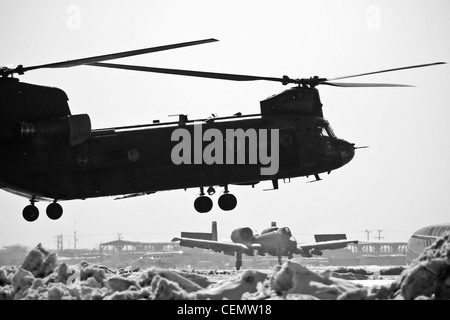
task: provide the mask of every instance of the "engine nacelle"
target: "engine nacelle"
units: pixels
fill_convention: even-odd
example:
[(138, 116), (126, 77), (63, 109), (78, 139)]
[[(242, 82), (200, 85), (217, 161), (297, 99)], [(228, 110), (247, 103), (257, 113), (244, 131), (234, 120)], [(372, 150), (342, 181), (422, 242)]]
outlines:
[(79, 115), (75, 115), (64, 118), (34, 123), (21, 122), (20, 124), (19, 133), (20, 139), (29, 139), (38, 136), (42, 136), (49, 139), (58, 138), (68, 140), (72, 146), (76, 145), (89, 138), (91, 131), (91, 125), (89, 117), (86, 113)]
[(235, 243), (246, 243), (251, 242), (253, 238), (254, 238), (252, 229), (248, 227), (243, 227), (245, 228), (239, 228), (234, 230), (231, 235), (231, 240)]

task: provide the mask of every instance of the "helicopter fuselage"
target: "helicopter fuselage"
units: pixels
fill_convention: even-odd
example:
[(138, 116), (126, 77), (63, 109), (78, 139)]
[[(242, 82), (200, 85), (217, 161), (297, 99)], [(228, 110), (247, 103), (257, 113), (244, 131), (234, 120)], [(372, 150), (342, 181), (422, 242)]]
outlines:
[[(67, 105), (67, 98), (62, 90), (9, 81), (5, 87), (12, 91), (2, 93), (7, 103), (1, 108), (2, 114), (0, 137), (0, 187), (8, 191), (25, 196), (32, 200), (67, 200), (111, 196), (130, 196), (154, 193), (160, 191), (201, 187), (237, 185), (253, 185), (261, 181), (284, 179), (313, 175), (334, 170), (349, 162), (354, 154), (353, 145), (335, 137), (327, 121), (313, 108), (319, 108), (309, 102), (307, 107), (315, 110), (309, 114), (300, 113), (295, 105), (299, 100), (285, 99), (293, 94), (318, 93), (314, 88), (293, 88), (260, 103), (262, 114), (243, 115), (239, 114), (229, 117), (214, 117), (206, 119), (188, 120), (186, 116), (180, 116), (179, 121), (142, 125), (91, 130), (89, 115), (71, 115)], [(266, 139), (268, 154), (277, 152), (276, 171), (269, 175), (261, 173), (261, 169), (269, 166), (261, 161), (249, 161), (251, 146), (249, 142), (231, 144), (226, 140), (227, 132), (238, 130), (245, 132), (254, 131), (258, 142)], [(193, 137), (188, 151), (191, 161), (179, 164), (173, 160), (174, 150), (181, 141), (174, 139), (174, 132), (181, 129)], [(199, 150), (203, 155), (213, 143), (223, 149), (223, 154), (235, 153), (234, 163), (224, 162), (208, 163), (202, 158), (200, 162), (195, 157), (195, 152)], [(212, 130), (224, 137), (224, 143), (206, 139), (204, 133)], [(277, 150), (270, 150), (273, 143), (268, 134), (277, 131)], [(47, 97), (34, 100), (29, 96), (42, 89)], [(238, 152), (244, 152), (245, 162), (237, 162)]]
[[(15, 141), (2, 144), (0, 179), (3, 188), (21, 191), (36, 197), (65, 200), (138, 193), (152, 193), (157, 191), (229, 184), (255, 184), (259, 181), (290, 178), (313, 175), (334, 170), (344, 165), (346, 160), (342, 158), (340, 149), (345, 149), (346, 142), (335, 138), (321, 136), (316, 128), (318, 120), (313, 117), (294, 120), (279, 116), (269, 118), (249, 119), (243, 118), (231, 122), (220, 122), (221, 118), (201, 124), (186, 125), (187, 130), (193, 132), (193, 126), (202, 126), (205, 131), (212, 128), (223, 131), (237, 128), (245, 130), (257, 128), (271, 130), (279, 130), (280, 141), (279, 148), (279, 168), (277, 174), (269, 176), (261, 175), (260, 169), (263, 164), (174, 164), (171, 158), (171, 153), (177, 142), (171, 140), (172, 132), (179, 128), (178, 124), (164, 124), (131, 130), (118, 128), (98, 130), (93, 130), (90, 137), (78, 145), (71, 146), (66, 135), (61, 133), (49, 138), (44, 134), (36, 133), (31, 137), (23, 138), (19, 143)], [(207, 146), (208, 142), (202, 141), (202, 151)]]

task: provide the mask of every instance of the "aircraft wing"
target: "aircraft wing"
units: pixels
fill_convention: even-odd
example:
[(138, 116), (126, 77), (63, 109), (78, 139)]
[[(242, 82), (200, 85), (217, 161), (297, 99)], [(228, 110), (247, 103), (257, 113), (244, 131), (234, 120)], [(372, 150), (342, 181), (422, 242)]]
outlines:
[(338, 240), (326, 241), (318, 242), (310, 244), (299, 244), (297, 247), (299, 252), (296, 253), (309, 253), (309, 251), (312, 251), (319, 252), (323, 250), (331, 250), (335, 249), (344, 248), (348, 245), (347, 244), (353, 243), (357, 244), (359, 240), (349, 240), (346, 239), (342, 240)]
[(229, 255), (234, 255), (234, 253), (248, 253), (257, 248), (255, 248), (246, 246), (246, 245), (239, 243), (223, 242), (208, 240), (180, 237), (172, 238), (172, 242), (180, 241), (180, 245), (193, 248), (199, 248), (212, 250), (216, 252), (222, 252)]
[(414, 238), (422, 240), (430, 240), (435, 241), (443, 237), (441, 236), (432, 236), (426, 235), (414, 234), (410, 237), (413, 238)]

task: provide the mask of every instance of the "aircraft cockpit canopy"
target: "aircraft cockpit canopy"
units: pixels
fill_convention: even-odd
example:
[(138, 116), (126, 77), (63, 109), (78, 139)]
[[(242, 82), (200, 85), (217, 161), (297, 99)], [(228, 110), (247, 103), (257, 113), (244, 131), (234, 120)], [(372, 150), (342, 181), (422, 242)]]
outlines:
[(263, 234), (268, 233), (278, 230), (278, 227), (272, 227), (270, 228), (265, 229), (260, 233)]
[(318, 131), (319, 132), (321, 136), (328, 137), (336, 138), (334, 131), (327, 120), (323, 119), (318, 119), (316, 124)]
[(284, 234), (291, 235), (291, 232), (289, 228), (287, 227), (282, 227), (284, 228), (279, 228), (279, 233)]

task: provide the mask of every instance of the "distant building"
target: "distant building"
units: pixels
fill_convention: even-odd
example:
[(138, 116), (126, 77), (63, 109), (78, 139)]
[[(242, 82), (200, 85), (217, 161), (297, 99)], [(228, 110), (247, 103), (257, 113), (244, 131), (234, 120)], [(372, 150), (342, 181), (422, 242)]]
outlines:
[(7, 246), (0, 249), (0, 266), (20, 266), (29, 252), (30, 251), (27, 247), (20, 245), (10, 245), (12, 246)]
[(127, 241), (120, 239), (100, 244), (99, 250), (102, 264), (111, 267), (118, 267), (133, 266), (148, 267), (152, 265), (162, 267), (167, 266), (167, 267), (190, 268), (221, 268), (228, 267), (228, 264), (232, 259), (221, 254), (202, 249), (185, 248), (174, 242), (145, 242)]
[(350, 244), (345, 248), (324, 252), (323, 258), (327, 258), (327, 264), (332, 265), (407, 265), (409, 260), (409, 251), (406, 242), (367, 242), (361, 241), (357, 244)]

